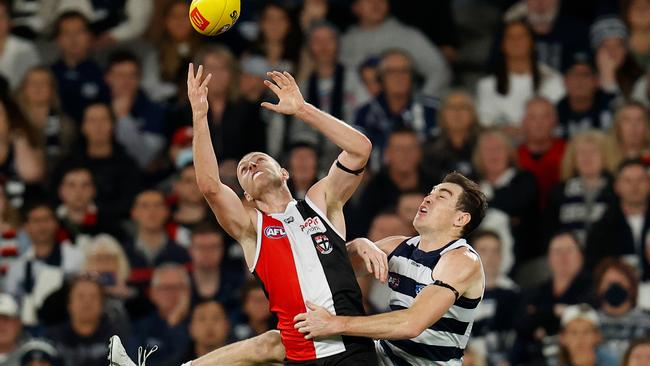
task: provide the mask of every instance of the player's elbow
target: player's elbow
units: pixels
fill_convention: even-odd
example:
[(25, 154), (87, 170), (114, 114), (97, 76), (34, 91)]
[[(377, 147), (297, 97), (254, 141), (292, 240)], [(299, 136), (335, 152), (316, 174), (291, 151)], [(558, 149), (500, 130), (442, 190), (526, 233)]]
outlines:
[(369, 158), (371, 154), (372, 150), (372, 144), (370, 140), (364, 135), (361, 135), (361, 138), (358, 144), (358, 154), (367, 161)]
[(197, 185), (199, 190), (206, 198), (213, 197), (217, 195), (219, 191), (219, 184), (216, 184), (206, 179), (202, 179), (197, 177)]

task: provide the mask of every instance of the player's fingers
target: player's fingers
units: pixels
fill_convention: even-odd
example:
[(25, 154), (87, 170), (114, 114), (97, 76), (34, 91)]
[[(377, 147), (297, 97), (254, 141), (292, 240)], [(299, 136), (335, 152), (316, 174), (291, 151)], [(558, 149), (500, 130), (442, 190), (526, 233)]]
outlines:
[(381, 265), (379, 261), (375, 257), (373, 260), (373, 264), (375, 268), (375, 270), (374, 274), (376, 279), (379, 280), (381, 279), (382, 271)]
[(200, 81), (202, 76), (203, 70), (203, 64), (199, 65), (195, 79), (196, 81)]
[(285, 73), (283, 73), (286, 78), (293, 84), (295, 84), (296, 83), (294, 78), (293, 77), (289, 72), (285, 71), (283, 72)]
[(300, 313), (294, 317), (294, 322), (303, 321), (306, 319), (307, 315), (306, 313)]
[(269, 72), (269, 75), (277, 85), (279, 87), (283, 85), (281, 78), (279, 77), (279, 73), (275, 72)]
[(386, 258), (385, 256), (381, 256), (380, 259), (380, 263), (382, 271), (380, 281), (385, 282), (387, 281), (388, 269)]
[(304, 329), (307, 325), (305, 321), (301, 321), (303, 322), (299, 322), (294, 325), (294, 328), (299, 330)]
[(278, 112), (279, 114), (279, 110), (277, 106), (277, 105), (270, 103), (266, 102), (262, 102), (264, 103), (261, 103), (261, 107), (265, 108), (266, 109), (270, 110), (274, 112)]
[(279, 94), (281, 90), (277, 85), (269, 80), (264, 80), (264, 84), (276, 94)]
[(290, 86), (291, 84), (290, 80), (286, 77), (285, 73), (277, 72), (279, 78), (282, 80), (283, 86)]
[(319, 306), (309, 301), (306, 301), (306, 306), (308, 309), (313, 311), (318, 310)]
[(212, 75), (210, 72), (206, 77), (204, 81), (202, 83), (200, 87), (201, 89), (206, 88), (207, 88), (209, 82), (212, 76)]
[(363, 257), (363, 259), (365, 263), (366, 268), (368, 272), (369, 273), (373, 273), (373, 271), (372, 264), (370, 259), (366, 257)]
[(305, 336), (305, 339), (309, 339), (308, 340), (313, 338), (314, 337), (310, 334), (312, 333), (308, 334)]
[(189, 63), (188, 70), (187, 80), (188, 86), (192, 85), (193, 75), (194, 74), (193, 67), (193, 63)]

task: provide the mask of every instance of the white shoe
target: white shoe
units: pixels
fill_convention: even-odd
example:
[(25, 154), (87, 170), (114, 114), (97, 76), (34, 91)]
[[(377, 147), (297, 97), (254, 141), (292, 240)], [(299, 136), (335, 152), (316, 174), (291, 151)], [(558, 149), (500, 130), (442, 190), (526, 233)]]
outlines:
[(139, 347), (138, 352), (138, 364), (136, 365), (129, 357), (126, 352), (125, 348), (123, 346), (119, 336), (115, 335), (110, 338), (109, 343), (109, 352), (108, 354), (109, 366), (145, 366), (146, 361), (148, 357), (158, 349), (158, 345), (149, 350), (143, 349), (143, 347)]

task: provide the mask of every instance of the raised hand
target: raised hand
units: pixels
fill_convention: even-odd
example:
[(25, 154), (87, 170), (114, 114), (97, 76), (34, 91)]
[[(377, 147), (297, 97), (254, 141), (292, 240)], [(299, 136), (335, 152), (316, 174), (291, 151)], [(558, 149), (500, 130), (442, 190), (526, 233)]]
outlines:
[(274, 82), (267, 80), (264, 81), (265, 85), (277, 95), (279, 99), (278, 104), (263, 102), (261, 106), (272, 111), (288, 115), (296, 114), (305, 103), (304, 99), (294, 78), (286, 71), (282, 73), (281, 72), (273, 71), (266, 74), (272, 78)]
[(204, 80), (201, 80), (204, 66), (200, 65), (199, 66), (195, 76), (194, 71), (194, 66), (191, 62), (188, 67), (187, 86), (187, 91), (193, 114), (194, 120), (207, 116), (208, 109), (209, 105), (207, 100), (208, 88), (207, 86), (212, 76), (211, 73), (207, 75)]

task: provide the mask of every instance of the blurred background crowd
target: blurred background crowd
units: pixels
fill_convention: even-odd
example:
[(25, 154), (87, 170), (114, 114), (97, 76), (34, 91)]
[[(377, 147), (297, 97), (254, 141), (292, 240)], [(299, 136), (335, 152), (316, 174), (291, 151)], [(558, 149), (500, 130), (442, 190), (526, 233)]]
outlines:
[[(479, 182), (490, 203), (485, 221), (469, 240), (483, 258), (487, 287), (465, 359), (465, 365), (522, 365), (629, 366), (650, 365), (650, 114), (650, 0), (447, 0), (425, 1), (383, 0), (242, 0), (242, 15), (235, 27), (219, 37), (201, 37), (191, 28), (186, 0), (1, 0), (0, 13), (0, 366), (105, 366), (108, 336), (119, 333), (135, 355), (139, 344), (159, 345), (150, 364), (176, 366), (218, 347), (265, 332), (275, 326), (262, 288), (247, 271), (237, 244), (220, 230), (196, 185), (191, 146), (192, 126), (185, 81), (188, 62), (201, 64), (214, 75), (209, 86), (209, 125), (222, 179), (241, 195), (235, 172), (238, 159), (249, 151), (266, 151), (290, 171), (289, 187), (297, 199), (328, 170), (338, 153), (336, 146), (298, 120), (260, 109), (260, 102), (275, 100), (263, 83), (269, 70), (287, 70), (294, 74), (307, 101), (365, 132), (375, 146), (362, 186), (346, 208), (348, 238), (415, 234), (411, 222), (421, 200), (446, 173), (457, 170)], [(368, 312), (387, 311), (385, 286), (361, 279)]]

